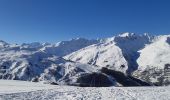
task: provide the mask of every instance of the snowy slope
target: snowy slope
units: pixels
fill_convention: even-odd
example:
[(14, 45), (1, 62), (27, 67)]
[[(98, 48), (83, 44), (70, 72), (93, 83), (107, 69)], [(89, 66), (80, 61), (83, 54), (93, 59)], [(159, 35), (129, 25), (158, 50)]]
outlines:
[(137, 60), (137, 61), (139, 65), (139, 70), (143, 70), (147, 68), (148, 66), (151, 67), (155, 67), (159, 69), (164, 69), (165, 64), (170, 64), (170, 35), (167, 35), (163, 36), (159, 36), (154, 39), (151, 44), (147, 45), (144, 49), (140, 50), (140, 56)]
[(137, 35), (133, 33), (125, 33), (109, 38), (101, 40), (101, 42), (100, 43), (89, 46), (64, 57), (67, 59), (71, 59), (69, 60), (77, 61), (82, 63), (86, 63), (99, 66), (102, 67), (108, 67), (115, 70), (120, 71), (125, 73), (127, 71), (131, 72), (137, 69), (138, 65), (136, 61), (136, 60), (139, 56), (139, 55), (138, 51), (143, 48), (144, 48), (145, 45), (150, 43), (151, 39), (147, 34), (141, 35)]
[[(92, 67), (86, 64), (82, 64), (74, 62), (69, 61), (57, 56), (61, 56), (70, 53), (79, 49), (97, 42), (97, 40), (89, 40), (78, 38), (79, 39), (75, 39), (68, 41), (64, 41), (56, 44), (42, 43), (44, 44), (39, 43), (21, 44), (22, 45), (14, 44), (9, 44), (3, 41), (0, 41), (0, 78), (3, 79), (21, 80), (32, 81), (46, 81), (55, 82), (59, 80), (60, 78), (64, 77), (64, 75), (73, 73), (71, 71), (80, 67), (81, 71), (88, 72), (88, 70), (86, 69), (90, 69), (94, 71), (93, 68), (89, 68), (87, 67)], [(77, 72), (73, 74), (76, 74), (80, 72)]]
[(0, 100), (169, 100), (170, 98), (170, 87), (132, 87), (128, 88), (122, 87), (104, 87), (96, 88), (88, 87), (84, 88), (80, 87), (64, 86), (57, 86), (47, 85), (43, 85), (39, 83), (33, 83), (17, 81), (9, 81), (0, 80)]
[[(116, 45), (111, 43), (102, 43), (94, 45), (93, 45), (86, 48), (80, 50), (71, 54), (71, 55), (66, 56), (65, 58), (68, 59), (75, 61), (81, 62), (82, 63), (86, 63), (99, 66), (100, 68), (105, 67), (106, 67), (116, 70), (125, 72), (127, 69), (127, 64), (127, 63), (123, 56), (121, 51), (120, 48), (116, 47)], [(119, 66), (124, 65), (126, 66), (126, 67), (122, 68)]]
[(98, 40), (89, 40), (81, 38), (76, 38), (78, 39), (73, 39), (69, 41), (64, 41), (54, 44), (47, 45), (41, 48), (40, 50), (52, 55), (63, 56), (64, 56), (80, 49), (93, 44), (98, 43)]
[(56, 87), (53, 85), (49, 85), (45, 84), (47, 85), (40, 83), (31, 82), (23, 81), (8, 80), (0, 80), (0, 93), (1, 95), (4, 94), (16, 93), (21, 92), (27, 92), (41, 90), (48, 89), (52, 89)]
[(140, 55), (140, 53), (138, 51), (146, 47), (145, 46), (145, 45), (150, 44), (153, 38), (153, 36), (149, 36), (149, 35), (145, 33), (146, 34), (142, 34), (128, 33), (124, 33), (120, 35), (115, 37), (114, 41), (115, 41), (117, 46), (121, 49), (124, 57), (128, 63), (128, 72), (130, 73), (137, 69), (138, 69), (138, 64), (136, 60), (137, 60)]
[[(9, 44), (4, 41), (0, 41), (0, 78), (7, 79), (17, 80), (40, 81), (44, 81), (48, 83), (54, 82), (58, 82), (62, 84), (66, 84), (69, 79), (69, 82), (75, 82), (76, 78), (80, 76), (83, 73), (88, 73), (95, 72), (104, 67), (110, 68), (110, 69), (122, 72), (126, 74), (131, 74), (135, 72), (135, 76), (144, 80), (148, 82), (162, 82), (163, 73), (165, 65), (170, 64), (170, 35), (154, 36), (150, 36), (146, 34), (123, 33), (116, 36), (109, 38), (98, 40), (90, 40), (79, 38), (68, 41), (63, 41), (55, 44), (45, 43), (27, 43), (29, 44), (24, 43), (20, 45), (16, 44)], [(153, 76), (158, 73), (159, 73), (158, 77)], [(158, 71), (155, 69), (160, 69)]]
[(169, 85), (170, 83), (170, 79), (168, 77), (170, 76), (168, 66), (170, 69), (170, 35), (166, 35), (162, 36), (159, 36), (155, 37), (152, 41), (152, 43), (148, 44), (146, 47), (139, 51), (140, 52), (140, 56), (137, 60), (137, 62), (139, 65), (138, 69), (133, 73), (133, 76), (135, 76), (148, 82), (156, 83), (158, 85)]
[[(56, 82), (60, 79), (65, 77), (65, 75), (69, 75), (70, 76), (66, 78), (69, 79), (75, 76), (80, 73), (86, 72), (94, 72), (98, 70), (93, 66), (90, 65), (77, 63), (65, 60), (65, 59), (58, 57), (52, 57), (48, 56), (43, 53), (38, 52), (38, 54), (35, 54), (29, 55), (29, 57), (17, 59), (18, 57), (13, 60), (8, 59), (8, 60), (1, 63), (1, 66), (6, 67), (7, 71), (3, 73), (1, 73), (0, 77), (3, 79), (21, 80), (30, 81), (43, 81), (47, 83)], [(71, 82), (75, 80), (70, 80)], [(88, 68), (89, 67), (91, 68)], [(77, 70), (78, 69), (80, 70)]]
[[(126, 67), (127, 66), (127, 62), (126, 61), (123, 57), (121, 50), (117, 47), (116, 46), (115, 44), (111, 43), (102, 43), (94, 45), (93, 45), (85, 48), (73, 53), (72, 54), (65, 57), (67, 59), (74, 60), (72, 61), (77, 61), (82, 63), (86, 63), (99, 66), (100, 68), (105, 67), (109, 67), (109, 68), (125, 72), (127, 68), (122, 68), (120, 67), (123, 63)], [(115, 67), (115, 66), (119, 66), (119, 67)]]
[[(72, 53), (64, 57), (67, 59), (72, 60), (77, 62), (86, 63), (99, 66), (99, 68), (106, 67), (110, 68), (111, 69), (134, 75), (136, 77), (145, 81), (154, 83), (158, 85), (169, 85), (170, 83), (170, 79), (164, 77), (165, 75), (165, 66), (170, 67), (170, 35), (152, 36), (147, 35), (149, 34), (145, 34), (139, 35), (141, 34), (128, 33), (124, 33), (113, 37), (101, 40), (100, 43), (89, 46)], [(170, 76), (170, 74), (166, 74), (166, 76)]]

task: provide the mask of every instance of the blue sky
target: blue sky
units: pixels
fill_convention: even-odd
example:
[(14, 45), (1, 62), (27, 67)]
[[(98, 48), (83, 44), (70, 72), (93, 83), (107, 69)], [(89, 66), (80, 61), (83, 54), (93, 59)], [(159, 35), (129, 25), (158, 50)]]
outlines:
[(103, 38), (112, 36), (115, 34), (125, 32), (131, 32), (142, 33), (146, 32), (154, 34), (166, 34), (170, 33), (170, 0), (0, 0), (0, 39), (9, 42), (13, 43), (32, 42), (52, 42), (52, 43), (60, 41), (78, 37), (82, 37), (91, 39), (98, 38)]

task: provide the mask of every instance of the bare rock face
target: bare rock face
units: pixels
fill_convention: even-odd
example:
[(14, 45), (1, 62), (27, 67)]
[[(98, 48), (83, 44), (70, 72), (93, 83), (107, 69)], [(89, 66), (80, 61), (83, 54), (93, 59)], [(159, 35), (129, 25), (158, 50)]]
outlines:
[(102, 73), (96, 73), (92, 72), (94, 73), (87, 73), (82, 75), (78, 78), (76, 84), (77, 82), (78, 86), (85, 87), (104, 87), (115, 86), (116, 85), (116, 81), (112, 78)]

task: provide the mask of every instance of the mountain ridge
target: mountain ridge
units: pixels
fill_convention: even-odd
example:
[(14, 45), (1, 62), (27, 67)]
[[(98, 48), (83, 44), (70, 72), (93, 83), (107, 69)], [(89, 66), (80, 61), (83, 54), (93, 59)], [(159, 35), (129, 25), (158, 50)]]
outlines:
[[(4, 41), (0, 41), (0, 70), (7, 69), (11, 72), (6, 72), (0, 71), (0, 78), (6, 79), (10, 79), (25, 80), (34, 81), (38, 80), (39, 81), (56, 82), (64, 84), (68, 82), (72, 82), (83, 73), (96, 72), (104, 67), (113, 70), (121, 72), (127, 75), (133, 75), (138, 78), (140, 78), (148, 82), (159, 82), (158, 78), (147, 79), (148, 76), (142, 74), (149, 69), (151, 71), (154, 67), (159, 69), (164, 70), (165, 65), (170, 64), (170, 35), (151, 36), (147, 34), (123, 33), (109, 38), (94, 40), (90, 40), (81, 38), (73, 39), (69, 41), (65, 41), (59, 42), (55, 44), (45, 43), (37, 43), (39, 42), (31, 43), (24, 43), (20, 45), (16, 44), (9, 44)], [(163, 77), (163, 75), (158, 75), (159, 77)], [(65, 81), (69, 79), (71, 81)]]

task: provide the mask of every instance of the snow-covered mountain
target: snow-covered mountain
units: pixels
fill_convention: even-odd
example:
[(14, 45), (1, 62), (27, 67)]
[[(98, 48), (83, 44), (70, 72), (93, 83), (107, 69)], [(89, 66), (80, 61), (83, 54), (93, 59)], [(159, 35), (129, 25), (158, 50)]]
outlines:
[(139, 69), (145, 69), (148, 67), (146, 66), (157, 67), (159, 69), (163, 69), (165, 65), (166, 64), (170, 63), (170, 35), (166, 35), (164, 36), (159, 36), (153, 39), (151, 44), (146, 46), (146, 47), (139, 51), (141, 55), (140, 56), (137, 60), (137, 62), (139, 65)]
[(48, 54), (59, 56), (61, 57), (71, 53), (85, 47), (93, 44), (98, 43), (98, 40), (89, 40), (81, 38), (75, 38), (77, 39), (73, 39), (69, 41), (65, 41), (59, 42), (55, 44), (46, 45), (39, 50), (49, 53)]
[[(72, 54), (65, 56), (65, 59), (69, 59), (77, 62), (86, 63), (99, 66), (100, 68), (104, 67), (108, 67), (115, 70), (126, 72), (128, 66), (127, 62), (123, 56), (123, 55), (120, 48), (119, 48), (113, 43), (108, 42), (104, 42), (104, 43), (95, 44), (82, 49), (78, 51), (72, 53)], [(122, 68), (121, 65), (124, 65)]]
[(87, 63), (95, 65), (102, 67), (106, 67), (119, 71), (126, 73), (126, 71), (131, 73), (133, 71), (137, 69), (138, 65), (137, 60), (140, 55), (138, 51), (144, 48), (147, 43), (148, 45), (151, 41), (151, 37), (146, 34), (142, 35), (137, 35), (133, 33), (125, 33), (109, 38), (101, 40), (100, 43), (92, 45), (77, 51), (72, 53), (69, 55), (65, 56), (66, 59), (68, 59), (79, 62), (83, 63)]
[[(170, 79), (164, 79), (165, 73), (163, 73), (169, 69), (169, 74), (170, 73), (170, 35), (152, 36), (151, 36), (147, 34), (140, 34), (128, 33), (124, 33), (113, 37), (101, 40), (99, 43), (95, 44), (89, 46), (72, 53), (64, 57), (65, 59), (69, 59), (78, 62), (82, 63), (86, 63), (99, 66), (100, 68), (105, 67), (118, 71), (120, 71), (126, 74), (131, 74), (146, 81), (160, 84), (164, 84), (164, 81), (164, 80), (168, 80), (167, 84), (169, 84), (170, 83)], [(165, 66), (169, 67), (165, 70)], [(170, 77), (170, 74), (165, 75)], [(146, 72), (150, 73), (151, 74), (146, 74)], [(161, 74), (156, 74), (156, 73), (160, 73)]]
[[(161, 82), (169, 84), (170, 82), (163, 76), (170, 76), (170, 75), (165, 73), (170, 66), (170, 35), (152, 36), (145, 34), (123, 33), (109, 38), (97, 40), (89, 40), (81, 38), (73, 39), (69, 41), (63, 41), (55, 44), (45, 43), (25, 43), (20, 45), (16, 44), (9, 44), (4, 41), (0, 41), (0, 78), (7, 79), (12, 79), (34, 81), (56, 82), (59, 84), (67, 84), (73, 83), (77, 81), (78, 77), (85, 75), (89, 76), (94, 74), (89, 74), (87, 73), (97, 72), (104, 67), (112, 70), (121, 72), (127, 75), (131, 75), (146, 81), (156, 83), (162, 84)], [(99, 75), (102, 77), (105, 77), (105, 74)]]
[[(0, 41), (0, 78), (3, 79), (21, 80), (32, 81), (38, 81), (55, 82), (62, 78), (66, 75), (71, 75), (74, 73), (75, 75), (80, 72), (88, 72), (87, 68), (91, 70), (94, 68), (88, 68), (88, 67), (92, 65), (82, 64), (66, 60), (59, 56), (62, 56), (70, 53), (89, 45), (93, 44), (97, 42), (97, 40), (88, 40), (80, 38), (76, 39), (73, 39), (69, 41), (66, 41), (60, 42), (56, 44), (42, 43), (44, 44), (38, 43), (33, 43), (27, 44), (25, 43), (20, 45), (16, 44), (9, 44), (3, 41)], [(72, 72), (77, 69), (79, 69), (77, 68), (81, 69), (76, 72)], [(81, 66), (86, 66), (86, 69), (82, 69), (85, 68)]]
[(139, 51), (140, 52), (140, 56), (137, 60), (137, 63), (139, 64), (138, 71), (137, 69), (134, 73), (134, 76), (136, 76), (141, 79), (151, 82), (156, 83), (160, 85), (166, 85), (170, 84), (170, 51), (170, 35), (167, 35), (163, 36), (158, 36), (153, 39), (151, 43), (144, 48)]

